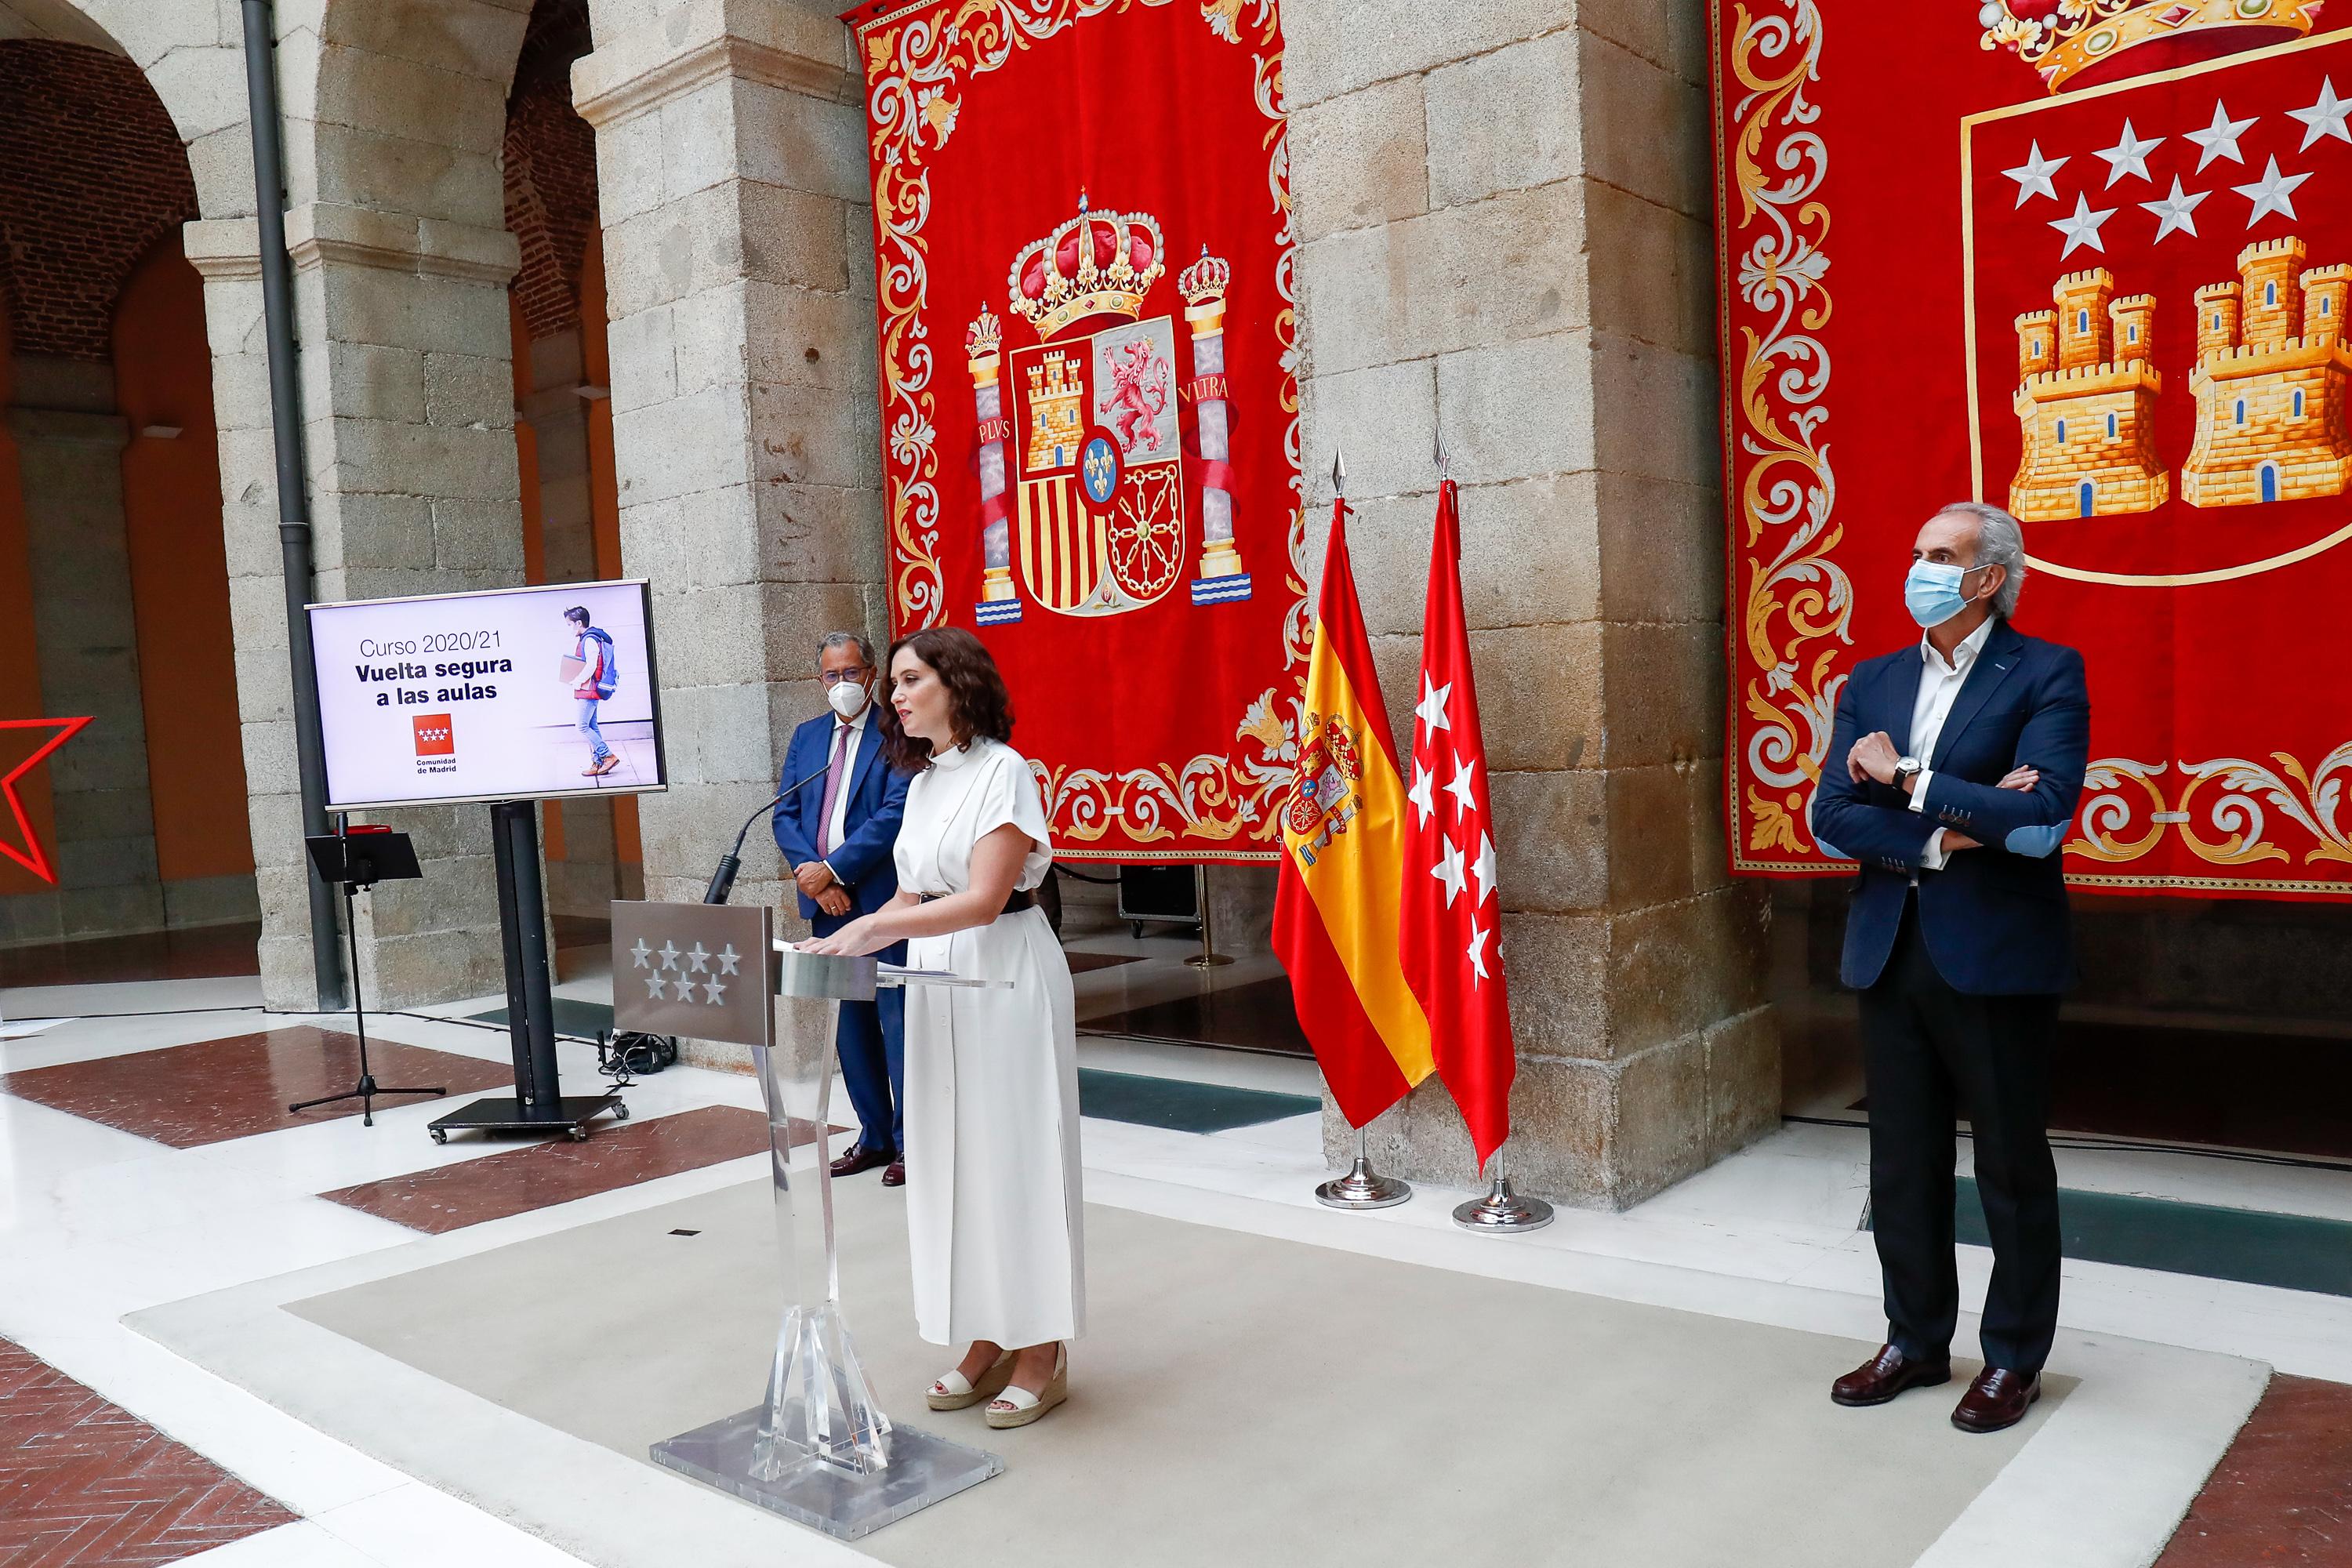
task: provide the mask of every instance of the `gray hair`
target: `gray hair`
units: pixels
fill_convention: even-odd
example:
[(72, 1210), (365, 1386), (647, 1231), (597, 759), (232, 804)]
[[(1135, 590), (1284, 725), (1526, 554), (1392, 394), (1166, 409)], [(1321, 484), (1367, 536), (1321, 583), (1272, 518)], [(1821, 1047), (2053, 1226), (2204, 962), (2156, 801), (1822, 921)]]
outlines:
[(820, 664), (825, 653), (839, 647), (853, 646), (857, 649), (863, 667), (869, 669), (876, 668), (875, 653), (867, 637), (856, 633), (837, 630), (826, 633), (821, 641), (817, 656)]
[(2000, 508), (1980, 502), (1954, 502), (1940, 509), (1937, 515), (1959, 514), (1971, 517), (1979, 524), (1972, 566), (2000, 565), (2006, 568), (2003, 583), (1993, 597), (1993, 614), (2005, 621), (2013, 616), (2027, 574), (2021, 525), (2012, 514)]

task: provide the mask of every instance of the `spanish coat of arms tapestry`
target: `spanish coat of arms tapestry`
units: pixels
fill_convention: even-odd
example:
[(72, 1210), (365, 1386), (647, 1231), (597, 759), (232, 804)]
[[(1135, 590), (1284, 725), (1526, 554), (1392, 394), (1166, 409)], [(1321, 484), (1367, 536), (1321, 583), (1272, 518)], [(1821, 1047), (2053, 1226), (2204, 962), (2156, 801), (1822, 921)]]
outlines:
[(2352, 718), (2337, 618), (2352, 602), (2352, 0), (1717, 0), (1715, 57), (1732, 711), (1727, 783), (1733, 868), (1762, 875), (1848, 872), (1812, 836), (1809, 814), (1843, 683), (1857, 660), (1918, 641), (1900, 592), (1915, 531), (1943, 502), (1976, 499), (2021, 519), (2028, 558), (2018, 627), (2084, 651), (2092, 697), (2092, 760), (2080, 805), (2058, 848), (2074, 887), (2107, 892), (2300, 899), (2352, 897)]
[(1296, 766), (1299, 693), (1310, 634), (1303, 567), (1290, 216), (1276, 0), (876, 0), (847, 13), (862, 63), (873, 189), (890, 617), (894, 634), (946, 623), (976, 630), (998, 661), (1014, 701), (1016, 746), (1038, 769), (1057, 855), (1131, 861), (1273, 860), (1280, 856), (1279, 816)]

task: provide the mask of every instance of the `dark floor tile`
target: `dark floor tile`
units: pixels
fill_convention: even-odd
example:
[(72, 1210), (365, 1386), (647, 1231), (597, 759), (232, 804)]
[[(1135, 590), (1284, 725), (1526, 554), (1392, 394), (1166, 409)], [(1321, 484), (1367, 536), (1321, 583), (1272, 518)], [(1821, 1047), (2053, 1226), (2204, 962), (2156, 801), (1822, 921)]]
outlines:
[[(559, 996), (551, 998), (551, 1022), (557, 1036), (592, 1041), (614, 1028), (614, 1010), (611, 1005)], [(507, 1026), (510, 1017), (508, 1008), (500, 1007), (467, 1016), (475, 1021)]]
[(1077, 1071), (1082, 1112), (1084, 1116), (1198, 1133), (1211, 1133), (1320, 1111), (1319, 1098), (1085, 1068)]
[(2195, 1500), (2155, 1568), (2352, 1568), (2352, 1385), (2281, 1375), (2273, 1378), (2260, 1404)]
[[(2053, 1131), (2344, 1158), (2352, 1157), (2352, 1121), (2340, 1109), (2352, 1099), (2352, 1052), (2341, 1038), (2313, 1035), (2115, 1024), (2063, 1017), (2052, 1059), (2051, 1127)], [(1807, 1024), (1811, 1057), (1860, 1063), (1859, 1023), (1848, 1011)], [(2210, 1070), (2216, 1061), (2231, 1064), (2228, 1073)], [(1867, 1110), (1866, 1098), (1851, 1108)]]
[[(435, 1235), (763, 1152), (769, 1148), (768, 1123), (761, 1112), (736, 1107), (707, 1107), (657, 1118), (617, 1123), (599, 1121), (585, 1142), (557, 1139), (507, 1150), (464, 1162), (320, 1194), (330, 1200)], [(810, 1133), (809, 1125), (795, 1122), (795, 1146)]]
[(0, 988), (257, 975), (258, 922), (252, 922), (124, 936), (113, 936), (0, 949)]
[(1068, 968), (1075, 973), (1117, 966), (1140, 962), (1142, 954), (1119, 954), (1073, 951), (1065, 953)]
[[(2064, 1258), (2352, 1298), (2352, 1224), (2307, 1216), (2068, 1189), (2060, 1192), (2061, 1243)], [(1990, 1247), (1979, 1190), (1972, 1178), (1958, 1177), (1955, 1185), (1955, 1238), (1963, 1245)]]
[(10, 1342), (0, 1341), (0, 1564), (7, 1568), (134, 1568), (168, 1563), (295, 1521), (297, 1516)]
[[(361, 1113), (360, 1101), (351, 1100), (294, 1114), (288, 1105), (352, 1088), (359, 1077), (358, 1040), (351, 1035), (303, 1026), (11, 1073), (0, 1078), (1, 1091), (183, 1149)], [(472, 1093), (509, 1084), (511, 1070), (502, 1064), (372, 1038), (369, 1043), (370, 1070), (379, 1085), (444, 1087), (452, 1094)], [(424, 1102), (425, 1096), (378, 1099), (376, 1109)]]
[(1311, 1049), (1298, 1026), (1292, 990), (1288, 979), (1276, 977), (1087, 1019), (1081, 1027), (1087, 1033), (1186, 1043), (1218, 1045), (1298, 1055), (1311, 1055)]

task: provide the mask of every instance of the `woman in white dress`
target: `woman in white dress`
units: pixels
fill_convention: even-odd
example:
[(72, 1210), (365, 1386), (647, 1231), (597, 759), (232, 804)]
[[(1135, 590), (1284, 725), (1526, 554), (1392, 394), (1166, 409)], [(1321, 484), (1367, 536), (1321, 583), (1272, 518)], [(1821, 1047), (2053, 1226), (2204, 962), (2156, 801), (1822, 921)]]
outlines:
[(1008, 746), (1013, 717), (1002, 679), (982, 643), (961, 628), (930, 628), (900, 639), (887, 660), (897, 733), (887, 740), (892, 763), (913, 771), (895, 853), (900, 892), (892, 903), (805, 947), (814, 952), (866, 954), (906, 939), (908, 967), (1013, 982), (1009, 990), (919, 986), (907, 991), (904, 1119), (913, 1287), (919, 1333), (932, 1343), (971, 1342), (961, 1363), (929, 1390), (933, 1410), (988, 1403), (990, 1426), (1023, 1426), (1066, 1397), (1066, 1342), (1084, 1332), (1084, 1282), (1074, 1001), (1067, 962), (1033, 892), (1052, 871), (1046, 817), (1029, 763)]

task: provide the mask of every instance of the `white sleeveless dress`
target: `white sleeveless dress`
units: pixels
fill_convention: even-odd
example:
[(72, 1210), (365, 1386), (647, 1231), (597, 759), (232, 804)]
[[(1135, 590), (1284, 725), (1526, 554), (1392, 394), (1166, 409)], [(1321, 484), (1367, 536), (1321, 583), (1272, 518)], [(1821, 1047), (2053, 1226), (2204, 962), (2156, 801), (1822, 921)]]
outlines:
[[(1084, 1278), (1074, 1000), (1068, 966), (1044, 911), (1035, 908), (1003, 914), (988, 926), (909, 942), (908, 966), (1015, 982), (1011, 989), (906, 988), (905, 1148), (914, 1301), (921, 1337), (940, 1344), (985, 1339), (1011, 1348), (1078, 1337), (1084, 1331)], [(1004, 744), (982, 738), (937, 758), (910, 782), (895, 853), (900, 889), (937, 896), (968, 889), (972, 846), (992, 830), (1011, 823), (1034, 841), (1015, 886), (1034, 890), (1051, 871), (1048, 829), (1037, 784), (1026, 760)]]

